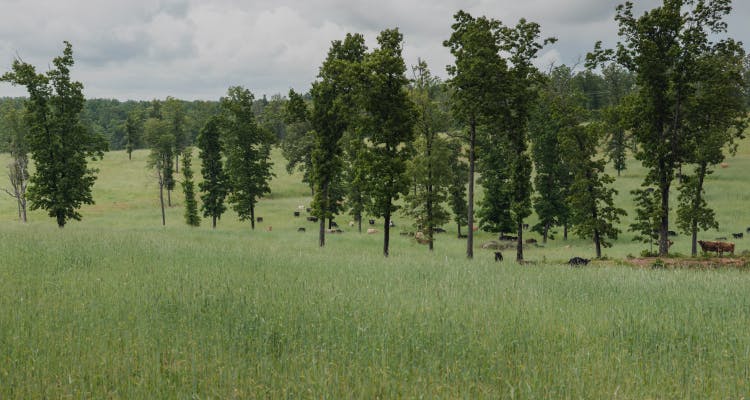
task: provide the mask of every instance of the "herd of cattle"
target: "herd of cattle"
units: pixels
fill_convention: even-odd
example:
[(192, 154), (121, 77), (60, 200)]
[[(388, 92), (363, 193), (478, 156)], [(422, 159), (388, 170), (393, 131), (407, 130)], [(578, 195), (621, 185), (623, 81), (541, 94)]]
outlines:
[[(735, 244), (731, 242), (725, 242), (726, 237), (717, 237), (715, 241), (707, 241), (699, 240), (698, 243), (701, 247), (703, 253), (716, 252), (721, 257), (726, 252), (733, 255), (735, 250)], [(415, 232), (401, 232), (401, 235), (413, 236), (417, 243), (424, 244), (429, 244), (429, 239), (420, 231)], [(591, 260), (580, 257), (573, 257), (567, 263), (574, 267), (587, 265)], [(343, 233), (336, 222), (331, 221), (326, 233)], [(517, 237), (500, 233), (499, 240), (506, 241), (517, 241)], [(494, 251), (494, 257), (495, 261), (502, 261), (503, 257), (501, 251)], [(367, 228), (366, 234), (375, 234), (381, 232), (375, 228)], [(733, 238), (738, 239), (742, 239), (745, 235), (742, 232), (738, 233), (732, 233)], [(317, 222), (319, 218), (309, 215), (306, 218), (308, 222)], [(537, 240), (532, 238), (525, 240), (525, 244), (536, 244)], [(445, 233), (446, 231), (442, 228), (438, 227), (434, 229), (434, 233)], [(306, 210), (309, 214), (312, 209), (299, 206), (298, 210)], [(306, 232), (306, 227), (298, 227), (297, 232)], [(376, 224), (375, 219), (369, 219), (368, 222), (371, 226)], [(668, 236), (677, 236), (677, 233), (673, 231), (668, 231)], [(301, 217), (300, 211), (294, 211), (294, 217)], [(256, 222), (263, 222), (263, 217), (257, 217)], [(390, 220), (390, 227), (396, 227), (394, 222)], [(529, 224), (524, 224), (523, 229), (529, 229)], [(668, 240), (670, 247), (675, 242)], [(352, 227), (356, 224), (350, 221), (349, 225)], [(269, 231), (272, 229), (269, 225), (265, 230)], [(747, 227), (747, 233), (750, 233), (750, 227)], [(459, 236), (466, 237), (464, 234)]]

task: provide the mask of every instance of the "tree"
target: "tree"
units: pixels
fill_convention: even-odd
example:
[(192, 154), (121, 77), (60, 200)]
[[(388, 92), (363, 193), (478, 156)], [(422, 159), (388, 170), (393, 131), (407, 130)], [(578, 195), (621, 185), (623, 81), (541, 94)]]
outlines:
[(626, 100), (633, 90), (635, 83), (634, 75), (615, 63), (609, 63), (601, 70), (607, 95), (607, 102), (601, 113), (603, 123), (610, 135), (606, 140), (606, 151), (618, 175), (626, 169), (626, 161), (627, 149), (631, 147), (631, 139), (627, 133), (626, 117), (628, 104)]
[(523, 258), (523, 220), (531, 214), (531, 196), (532, 188), (531, 181), (532, 165), (528, 150), (528, 124), (540, 87), (544, 80), (543, 76), (533, 64), (539, 51), (545, 45), (556, 42), (556, 38), (548, 38), (539, 43), (540, 25), (522, 19), (513, 27), (502, 27), (500, 31), (501, 50), (508, 55), (508, 67), (505, 98), (499, 109), (499, 121), (505, 133), (508, 149), (504, 153), (510, 156), (508, 161), (509, 181), (511, 192), (510, 210), (517, 229), (517, 243), (516, 260), (520, 262)]
[(225, 140), (224, 147), (226, 154), (226, 170), (230, 185), (229, 201), (241, 220), (251, 220), (251, 229), (255, 229), (255, 208), (259, 199), (270, 192), (269, 182), (272, 176), (270, 157), (270, 148), (274, 138), (272, 133), (259, 127), (257, 123), (252, 109), (254, 96), (250, 91), (242, 87), (235, 86), (229, 88), (226, 97), (222, 97), (220, 101), (222, 110), (222, 122)]
[(639, 146), (635, 156), (648, 170), (644, 185), (655, 185), (659, 191), (659, 256), (668, 255), (669, 203), (671, 186), (676, 169), (692, 157), (694, 141), (690, 140), (691, 130), (688, 125), (696, 95), (700, 90), (714, 84), (700, 66), (702, 58), (719, 53), (721, 49), (735, 42), (729, 38), (713, 43), (710, 38), (726, 32), (727, 24), (722, 19), (731, 12), (731, 0), (664, 0), (662, 6), (646, 12), (637, 19), (633, 14), (633, 4), (628, 2), (617, 7), (616, 20), (620, 27), (620, 35), (624, 41), (617, 44), (617, 50), (603, 50), (599, 41), (593, 52), (587, 55), (588, 65), (593, 66), (610, 60), (614, 60), (636, 75), (637, 88), (632, 106), (629, 110), (628, 124)]
[(465, 11), (459, 11), (454, 16), (455, 22), (452, 26), (453, 31), (450, 38), (443, 43), (455, 58), (454, 65), (447, 66), (447, 71), (451, 78), (448, 82), (453, 89), (451, 98), (453, 114), (457, 121), (464, 126), (468, 134), (465, 138), (468, 145), (468, 179), (467, 220), (469, 227), (467, 235), (467, 258), (473, 258), (474, 194), (474, 181), (476, 157), (477, 129), (491, 117), (504, 92), (503, 87), (503, 80), (506, 68), (505, 61), (500, 57), (499, 36), (500, 22), (486, 17), (475, 18)]
[(311, 155), (314, 144), (314, 137), (310, 120), (310, 111), (302, 96), (290, 88), (288, 101), (284, 104), (284, 122), (286, 125), (286, 135), (281, 141), (281, 145), (282, 155), (287, 159), (286, 169), (289, 174), (293, 173), (295, 169), (299, 169), (303, 174), (302, 181), (310, 186), (312, 192), (312, 182), (311, 178), (312, 168), (312, 160)]
[(418, 64), (412, 68), (413, 76), (410, 94), (416, 110), (415, 130), (416, 138), (414, 145), (415, 154), (409, 163), (407, 176), (413, 177), (414, 191), (406, 196), (408, 206), (407, 213), (413, 217), (429, 242), (429, 251), (434, 249), (434, 228), (444, 224), (449, 220), (449, 214), (442, 204), (448, 199), (448, 188), (451, 182), (450, 164), (444, 161), (455, 157), (447, 139), (440, 134), (446, 131), (449, 125), (448, 94), (444, 84), (430, 73), (426, 62), (419, 60)]
[(148, 167), (154, 171), (159, 188), (159, 196), (162, 220), (162, 225), (165, 225), (165, 213), (164, 190), (168, 184), (168, 180), (172, 175), (172, 169), (174, 145), (174, 139), (168, 122), (154, 118), (148, 118), (144, 125), (144, 135), (151, 150), (148, 161)]
[(644, 189), (637, 189), (630, 192), (634, 197), (636, 214), (634, 218), (635, 222), (629, 226), (629, 230), (636, 233), (633, 240), (649, 244), (650, 248), (655, 244), (658, 246), (660, 219), (660, 214), (659, 207), (661, 203), (659, 192), (651, 187)]
[(125, 149), (128, 154), (129, 161), (131, 160), (133, 150), (139, 147), (142, 135), (143, 135), (143, 113), (139, 110), (132, 110), (128, 115), (125, 124)]
[(311, 93), (313, 104), (311, 120), (314, 131), (314, 146), (312, 152), (312, 179), (314, 196), (312, 204), (313, 214), (320, 218), (319, 233), (319, 246), (325, 246), (325, 220), (330, 219), (338, 213), (339, 205), (343, 195), (341, 188), (341, 175), (343, 167), (340, 141), (350, 124), (351, 110), (356, 107), (354, 88), (361, 83), (353, 79), (352, 69), (363, 62), (366, 51), (363, 35), (358, 34), (348, 34), (343, 41), (333, 41), (326, 58), (320, 68), (317, 81), (313, 83)]
[(448, 143), (452, 156), (447, 163), (451, 172), (450, 179), (450, 183), (448, 188), (449, 196), (448, 200), (454, 217), (454, 221), (457, 225), (457, 237), (461, 239), (461, 225), (468, 225), (468, 211), (466, 193), (466, 179), (469, 169), (467, 163), (463, 161), (461, 141), (451, 139)]
[(185, 215), (186, 223), (190, 226), (200, 226), (200, 218), (198, 215), (198, 211), (197, 202), (195, 196), (192, 167), (191, 169), (192, 157), (192, 147), (186, 147), (184, 151), (182, 160), (183, 164), (183, 175), (184, 179), (182, 184), (185, 200)]
[(546, 244), (550, 228), (557, 225), (568, 226), (570, 214), (570, 209), (567, 199), (572, 181), (570, 169), (563, 155), (561, 131), (580, 125), (586, 117), (581, 106), (581, 92), (572, 85), (572, 68), (562, 65), (551, 69), (548, 75), (548, 81), (542, 92), (530, 122), (531, 149), (536, 172), (534, 182), (536, 193), (532, 200), (534, 209), (539, 219), (533, 230), (539, 232)]
[(678, 197), (677, 224), (684, 233), (691, 235), (691, 252), (693, 256), (697, 255), (697, 230), (719, 229), (713, 210), (709, 208), (705, 199), (704, 186), (706, 177), (712, 173), (712, 167), (724, 161), (726, 149), (733, 155), (736, 151), (736, 139), (743, 138), (743, 133), (747, 125), (744, 93), (743, 62), (745, 55), (740, 44), (732, 41), (726, 41), (714, 52), (703, 55), (697, 62), (705, 83), (697, 88), (689, 108), (690, 114), (686, 117), (685, 128), (691, 141), (692, 152), (688, 153), (686, 161), (694, 165), (694, 176), (681, 176), (680, 193)]
[(595, 125), (586, 126), (579, 124), (566, 127), (561, 131), (563, 151), (568, 157), (567, 162), (570, 166), (573, 176), (573, 180), (567, 200), (570, 204), (571, 218), (574, 233), (583, 238), (593, 238), (597, 258), (601, 258), (601, 247), (611, 247), (610, 239), (616, 239), (620, 231), (614, 225), (620, 222), (620, 216), (627, 215), (623, 209), (615, 207), (613, 198), (617, 191), (609, 186), (614, 182), (613, 178), (604, 172), (606, 160), (602, 159), (596, 159), (603, 130)]
[(405, 75), (406, 67), (402, 57), (402, 47), (403, 35), (396, 29), (389, 29), (381, 32), (377, 40), (380, 47), (368, 54), (365, 60), (365, 68), (367, 79), (366, 91), (364, 97), (364, 111), (370, 121), (370, 131), (368, 153), (370, 176), (368, 187), (371, 199), (369, 210), (375, 216), (384, 218), (384, 238), (383, 253), (386, 258), (389, 254), (389, 237), (391, 217), (400, 207), (394, 203), (399, 197), (407, 192), (409, 187), (409, 179), (405, 174), (407, 161), (410, 155), (406, 144), (412, 141), (414, 130), (414, 107), (410, 100), (406, 88), (409, 82)]
[(70, 70), (74, 63), (72, 45), (65, 41), (65, 47), (63, 55), (53, 59), (53, 68), (46, 74), (37, 74), (33, 66), (18, 59), (13, 62), (12, 71), (3, 75), (0, 80), (26, 87), (29, 95), (26, 105), (28, 128), (28, 147), (35, 165), (35, 172), (30, 178), (28, 197), (31, 209), (42, 209), (47, 211), (49, 216), (55, 218), (59, 228), (64, 227), (68, 220), (81, 220), (81, 215), (77, 210), (84, 204), (94, 204), (91, 189), (95, 182), (97, 170), (88, 166), (88, 158), (102, 158), (107, 145), (103, 137), (94, 134), (83, 126), (79, 117), (84, 106), (83, 85), (70, 79)]
[(212, 228), (215, 228), (217, 220), (226, 210), (224, 203), (226, 197), (229, 190), (229, 183), (224, 168), (222, 160), (222, 147), (219, 122), (218, 118), (212, 118), (206, 124), (197, 138), (197, 144), (200, 151), (199, 156), (202, 162), (201, 171), (203, 181), (199, 184), (199, 188), (202, 194), (201, 199), (202, 203), (201, 208), (204, 217), (211, 217), (212, 221)]
[(22, 111), (16, 109), (10, 102), (4, 103), (0, 109), (0, 133), (4, 135), (4, 141), (7, 141), (7, 148), (12, 159), (8, 165), (8, 175), (11, 186), (11, 190), (3, 189), (7, 194), (16, 200), (19, 220), (23, 222), (27, 222), (27, 191), (29, 182), (28, 157), (29, 150), (27, 137), (28, 133), (27, 125), (24, 123)]

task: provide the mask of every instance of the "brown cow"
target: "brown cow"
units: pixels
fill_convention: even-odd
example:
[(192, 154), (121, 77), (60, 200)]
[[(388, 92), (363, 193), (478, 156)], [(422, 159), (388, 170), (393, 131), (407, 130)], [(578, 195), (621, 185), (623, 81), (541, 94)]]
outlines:
[(724, 251), (734, 254), (734, 247), (735, 249), (734, 243), (728, 242), (722, 242), (716, 241), (718, 242), (708, 241), (698, 241), (699, 245), (700, 245), (703, 252), (716, 251), (718, 256), (722, 256)]

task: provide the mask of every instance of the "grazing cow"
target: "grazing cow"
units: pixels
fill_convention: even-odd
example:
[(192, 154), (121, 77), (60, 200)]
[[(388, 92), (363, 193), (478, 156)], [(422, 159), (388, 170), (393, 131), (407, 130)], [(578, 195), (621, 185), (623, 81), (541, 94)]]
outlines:
[(312, 222), (317, 222), (318, 220), (318, 218), (314, 216), (308, 216), (307, 219), (307, 221)]
[(460, 239), (465, 239), (469, 236), (466, 234), (459, 234), (458, 237)]
[(414, 237), (416, 241), (420, 244), (428, 244), (430, 243), (430, 239), (426, 237), (425, 236), (423, 232), (419, 231), (417, 232), (416, 232)]
[(396, 227), (396, 225), (393, 220), (390, 220), (389, 223), (389, 227)]
[(529, 224), (525, 223), (522, 225), (523, 229), (524, 230), (528, 230), (529, 228)]
[(256, 220), (256, 222), (260, 223), (263, 222), (263, 217), (257, 217)]
[(309, 213), (312, 211), (311, 208), (307, 207), (309, 208), (306, 208), (306, 212)]
[(267, 232), (271, 232), (272, 230), (272, 226), (266, 226), (265, 229)]
[(527, 244), (536, 244), (537, 242), (537, 240), (533, 238), (529, 238), (531, 239), (526, 239), (525, 242)]
[(503, 261), (503, 257), (501, 252), (497, 251), (499, 252), (494, 252), (494, 258), (496, 262)]
[(402, 236), (412, 236), (414, 235), (413, 232), (403, 231), (402, 230), (399, 234)]
[(506, 235), (502, 233), (501, 233), (499, 237), (499, 240), (510, 241), (516, 241), (518, 238), (515, 236)]
[(379, 229), (369, 228), (366, 233), (369, 234), (374, 234), (379, 233)]
[(433, 230), (434, 233), (446, 233), (446, 230), (442, 228), (438, 227), (435, 227)]
[(646, 193), (653, 193), (655, 189), (650, 187), (646, 189), (643, 191)]
[(721, 168), (725, 168), (729, 167), (729, 164), (727, 163), (722, 163), (720, 164)]
[(739, 233), (732, 233), (732, 236), (735, 238), (740, 239), (738, 238), (743, 238), (744, 234), (741, 232)]
[(670, 230), (667, 232), (668, 236), (677, 236), (677, 233), (674, 231)]
[(587, 259), (579, 257), (574, 257), (569, 260), (568, 264), (572, 266), (576, 266), (587, 265), (590, 261), (590, 259)]
[(750, 233), (750, 228), (749, 226), (746, 230), (747, 233)]
[(299, 232), (305, 232), (306, 230), (306, 228), (304, 227), (300, 227), (296, 230)]
[(699, 245), (700, 245), (703, 252), (706, 253), (710, 251), (715, 251), (718, 256), (722, 256), (724, 252), (729, 252), (734, 255), (734, 247), (735, 249), (734, 243), (717, 241), (718, 242), (708, 241), (698, 241)]
[(300, 212), (299, 211), (295, 211), (294, 213), (294, 217), (298, 217), (300, 216)]
[(334, 221), (330, 221), (330, 227), (333, 228), (337, 228), (339, 227), (338, 224)]
[(304, 210), (305, 208), (305, 206), (303, 205), (298, 205), (298, 210)]
[(354, 227), (355, 226), (355, 222), (353, 221), (349, 221), (348, 225), (351, 227)]
[(369, 219), (369, 225), (375, 225), (375, 220), (373, 219)]
[(478, 231), (479, 227), (475, 225), (475, 226), (472, 227), (472, 229), (474, 232)]

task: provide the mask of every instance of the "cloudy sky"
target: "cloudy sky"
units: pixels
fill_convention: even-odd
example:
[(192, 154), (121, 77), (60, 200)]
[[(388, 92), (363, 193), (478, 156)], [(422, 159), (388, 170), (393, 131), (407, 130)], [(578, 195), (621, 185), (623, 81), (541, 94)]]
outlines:
[[(498, 19), (510, 26), (522, 17), (541, 24), (544, 36), (556, 36), (560, 42), (543, 50), (538, 64), (543, 67), (551, 62), (573, 64), (582, 59), (598, 39), (610, 46), (617, 42), (614, 8), (621, 0), (246, 0), (0, 0), (0, 71), (7, 71), (16, 56), (46, 72), (52, 58), (61, 53), (64, 39), (72, 42), (76, 63), (73, 76), (84, 83), (86, 96), (94, 98), (149, 99), (170, 96), (186, 99), (219, 99), (230, 85), (243, 85), (259, 96), (286, 93), (291, 88), (303, 92), (308, 90), (332, 41), (343, 38), (347, 32), (361, 32), (371, 48), (379, 31), (398, 26), (405, 37), (404, 57), (409, 66), (421, 58), (427, 61), (434, 73), (444, 77), (445, 66), (451, 63), (451, 56), (441, 43), (449, 37), (453, 14), (460, 9)], [(735, 0), (733, 15), (729, 19), (730, 36), (750, 43), (750, 0)], [(0, 83), (0, 97), (25, 95), (23, 89)], [(633, 0), (639, 13), (658, 4), (660, 0)]]

